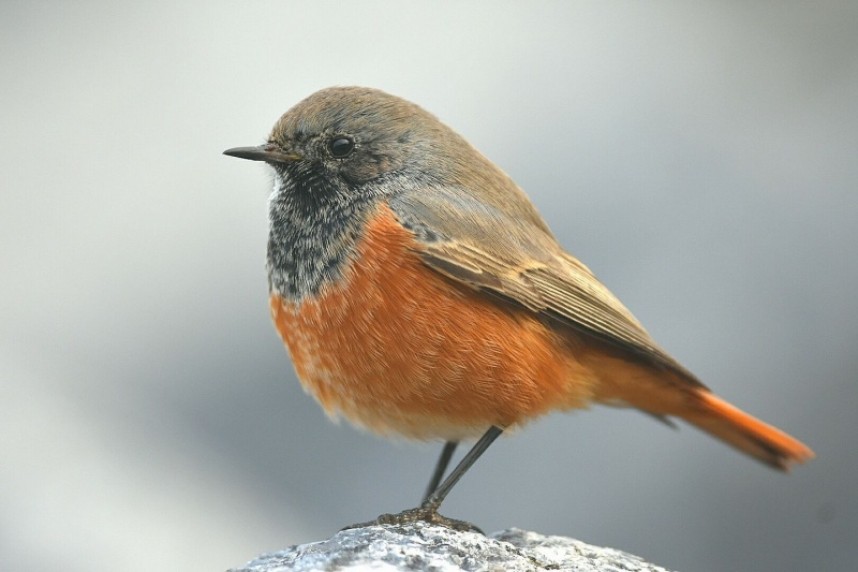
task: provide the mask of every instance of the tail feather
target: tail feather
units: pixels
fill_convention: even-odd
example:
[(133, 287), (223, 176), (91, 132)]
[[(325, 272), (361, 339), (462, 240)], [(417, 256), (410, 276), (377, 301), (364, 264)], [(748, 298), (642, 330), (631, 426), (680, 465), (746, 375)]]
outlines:
[(595, 399), (602, 404), (633, 406), (663, 421), (671, 417), (683, 419), (740, 451), (776, 469), (787, 470), (794, 464), (804, 463), (814, 457), (813, 451), (805, 445), (782, 431), (757, 419), (714, 395), (690, 373), (678, 367), (672, 371), (662, 367), (656, 368), (640, 362), (623, 358), (610, 351), (598, 351), (591, 346), (590, 351), (579, 352), (578, 357), (584, 365), (591, 369), (598, 382)]
[(801, 442), (778, 429), (748, 414), (705, 390), (696, 392), (696, 397), (700, 399), (692, 411), (685, 410), (681, 415), (685, 420), (743, 452), (774, 468), (786, 471), (793, 464), (802, 464), (815, 456), (812, 450)]

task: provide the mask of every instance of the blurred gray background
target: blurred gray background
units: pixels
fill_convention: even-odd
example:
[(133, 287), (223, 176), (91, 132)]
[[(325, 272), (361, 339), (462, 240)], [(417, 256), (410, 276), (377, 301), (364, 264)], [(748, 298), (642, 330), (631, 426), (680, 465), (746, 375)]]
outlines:
[(279, 114), (318, 88), (345, 83), (379, 87), (418, 102), (465, 135), (525, 187), (564, 245), (588, 264), (672, 353), (728, 400), (804, 439), (819, 458), (788, 476), (775, 473), (686, 426), (676, 433), (635, 412), (605, 409), (549, 417), (496, 444), (449, 497), (445, 512), (493, 530), (515, 526), (617, 547), (678, 570), (846, 570), (858, 559), (858, 297), (858, 2), (787, 3), (583, 2), (502, 3), (296, 2), (5, 2), (0, 12), (0, 570), (224, 570), (263, 552), (327, 537), (344, 525), (416, 504), (440, 445), (389, 442), (329, 422), (299, 385), (268, 317), (264, 261), (269, 174), (265, 166), (220, 156), (227, 147), (262, 143)]

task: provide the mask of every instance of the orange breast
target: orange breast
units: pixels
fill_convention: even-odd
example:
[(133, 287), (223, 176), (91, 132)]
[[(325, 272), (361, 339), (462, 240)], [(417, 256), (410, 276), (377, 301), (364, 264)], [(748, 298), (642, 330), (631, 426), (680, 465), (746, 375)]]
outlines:
[(287, 346), (302, 384), (332, 416), (342, 415), (354, 423), (382, 434), (393, 433), (416, 438), (439, 438), (454, 440), (481, 434), (489, 425), (508, 426), (518, 424), (554, 409), (584, 407), (591, 399), (595, 381), (591, 373), (572, 357), (568, 338), (562, 337), (529, 312), (506, 305), (437, 274), (421, 262), (411, 233), (399, 225), (388, 207), (382, 206), (367, 226), (355, 258), (339, 283), (326, 286), (317, 297), (294, 303), (274, 295), (270, 304), (275, 325)]

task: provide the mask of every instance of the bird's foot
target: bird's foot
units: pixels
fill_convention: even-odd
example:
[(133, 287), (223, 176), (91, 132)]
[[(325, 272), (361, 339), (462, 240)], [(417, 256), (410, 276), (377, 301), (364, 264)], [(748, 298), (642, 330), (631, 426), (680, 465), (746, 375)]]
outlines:
[(423, 522), (446, 527), (454, 530), (466, 532), (475, 532), (480, 534), (484, 534), (480, 528), (466, 521), (445, 517), (439, 514), (437, 508), (430, 506), (422, 506), (413, 509), (409, 509), (395, 514), (382, 514), (376, 520), (352, 525), (346, 527), (341, 530), (345, 530), (370, 526), (385, 525), (402, 525)]

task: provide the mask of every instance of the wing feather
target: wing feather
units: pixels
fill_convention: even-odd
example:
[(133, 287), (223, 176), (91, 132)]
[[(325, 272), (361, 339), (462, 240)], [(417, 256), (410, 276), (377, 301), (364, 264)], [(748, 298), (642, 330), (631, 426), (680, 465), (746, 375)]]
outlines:
[(597, 337), (637, 357), (681, 373), (695, 385), (701, 383), (661, 348), (631, 313), (595, 276), (585, 265), (563, 250), (544, 226), (537, 226), (519, 218), (513, 219), (502, 210), (476, 201), (462, 190), (442, 187), (409, 191), (394, 197), (388, 202), (401, 224), (415, 233), (420, 254), (428, 266), (448, 277), (476, 289), (502, 297), (550, 319)]

